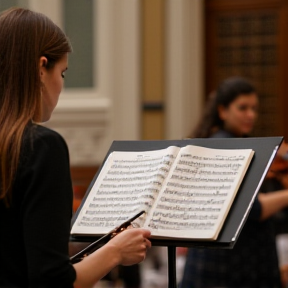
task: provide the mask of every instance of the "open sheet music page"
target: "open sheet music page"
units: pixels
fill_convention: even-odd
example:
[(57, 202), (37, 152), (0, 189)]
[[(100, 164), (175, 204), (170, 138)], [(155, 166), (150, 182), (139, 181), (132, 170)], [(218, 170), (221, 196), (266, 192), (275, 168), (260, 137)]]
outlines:
[(71, 234), (91, 234), (99, 235), (107, 233), (111, 230), (141, 210), (145, 210), (147, 213), (139, 218), (138, 224), (142, 225), (144, 220), (158, 195), (163, 183), (180, 148), (172, 146), (165, 149), (155, 151), (139, 152), (121, 152), (115, 151), (110, 154), (105, 163), (80, 212), (71, 230)]
[(165, 149), (141, 152), (125, 152), (115, 151), (110, 154), (102, 168), (71, 230), (71, 234), (92, 235), (103, 235), (141, 210), (146, 210), (145, 216), (141, 216), (134, 222), (151, 230), (152, 237), (215, 240), (219, 233), (254, 153), (251, 149), (213, 149), (189, 145), (182, 148), (171, 146)]
[(251, 149), (238, 150), (212, 149), (195, 146), (186, 146), (181, 149), (177, 158), (172, 167), (169, 175), (163, 184), (163, 188), (154, 206), (153, 212), (147, 220), (146, 226), (151, 230), (153, 236), (180, 238), (203, 239), (216, 239), (218, 235), (250, 162), (254, 153)]

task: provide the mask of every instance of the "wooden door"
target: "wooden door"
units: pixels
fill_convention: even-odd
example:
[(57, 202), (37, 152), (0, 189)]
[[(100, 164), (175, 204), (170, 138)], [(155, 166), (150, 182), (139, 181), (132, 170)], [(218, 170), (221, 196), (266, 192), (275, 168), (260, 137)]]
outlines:
[(286, 112), (288, 101), (288, 73), (286, 73), (286, 66), (288, 63), (288, 1), (276, 0), (206, 0), (205, 4), (206, 44), (205, 42), (206, 52), (205, 74), (206, 86), (206, 96), (216, 88), (220, 81), (230, 76), (242, 76), (251, 80), (256, 87), (259, 95), (260, 101), (259, 119), (253, 136), (286, 136), (288, 139), (288, 113)]

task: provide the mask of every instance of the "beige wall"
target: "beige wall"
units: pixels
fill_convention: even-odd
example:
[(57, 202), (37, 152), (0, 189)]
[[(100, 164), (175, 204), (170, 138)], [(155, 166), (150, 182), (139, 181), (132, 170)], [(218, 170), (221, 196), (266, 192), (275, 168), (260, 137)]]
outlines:
[[(150, 27), (141, 26), (141, 18), (143, 6), (141, 0), (94, 0), (96, 4), (95, 15), (95, 39), (96, 55), (94, 64), (96, 69), (95, 78), (97, 86), (90, 89), (72, 89), (63, 91), (59, 104), (47, 125), (63, 134), (69, 146), (72, 165), (96, 165), (101, 163), (109, 147), (113, 140), (141, 140), (142, 134), (142, 113), (141, 108), (142, 100), (143, 76), (141, 63), (143, 55), (143, 31), (149, 31)], [(162, 41), (159, 57), (164, 57), (160, 73), (161, 83), (156, 81), (155, 85), (163, 85), (162, 90), (165, 108), (165, 112), (163, 116), (163, 139), (185, 138), (198, 118), (203, 96), (203, 31), (203, 1), (195, 0), (167, 0), (162, 3), (164, 11), (157, 11), (163, 16)], [(32, 9), (46, 14), (61, 26), (61, 0), (29, 0)], [(148, 14), (153, 12), (153, 1), (149, 8)], [(153, 65), (148, 65), (148, 69), (153, 69)], [(154, 70), (146, 71), (152, 74)]]
[(165, 125), (166, 138), (173, 139), (185, 138), (196, 124), (200, 115), (204, 96), (204, 28), (204, 1), (194, 0), (181, 0), (181, 1), (167, 0), (167, 19), (165, 29), (167, 37), (165, 45), (166, 47), (166, 55), (165, 59), (166, 73), (165, 83), (167, 111)]

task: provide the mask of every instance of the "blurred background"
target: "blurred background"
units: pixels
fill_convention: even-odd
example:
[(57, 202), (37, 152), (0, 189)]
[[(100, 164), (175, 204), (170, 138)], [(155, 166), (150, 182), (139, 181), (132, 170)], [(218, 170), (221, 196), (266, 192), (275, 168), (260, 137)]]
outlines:
[[(44, 124), (60, 132), (66, 140), (70, 149), (71, 170), (74, 189), (74, 207), (75, 211), (105, 156), (113, 140), (140, 140), (183, 139), (191, 132), (200, 116), (208, 95), (216, 88), (220, 81), (230, 76), (243, 76), (252, 81), (258, 92), (260, 100), (259, 119), (253, 136), (281, 136), (288, 137), (288, 115), (286, 111), (288, 106), (288, 77), (286, 73), (286, 67), (288, 63), (288, 1), (282, 0), (101, 0), (0, 0), (0, 12), (12, 6), (24, 7), (46, 14), (64, 30), (70, 39), (74, 50), (69, 59), (69, 68), (65, 77), (65, 88), (51, 120)], [(149, 275), (142, 275), (142, 286), (151, 288), (156, 287), (167, 287), (166, 252), (159, 248), (156, 258), (150, 257), (151, 262), (147, 261), (145, 271), (151, 270)], [(181, 259), (179, 255), (179, 275), (181, 275)], [(152, 281), (148, 286), (143, 283), (148, 279)]]

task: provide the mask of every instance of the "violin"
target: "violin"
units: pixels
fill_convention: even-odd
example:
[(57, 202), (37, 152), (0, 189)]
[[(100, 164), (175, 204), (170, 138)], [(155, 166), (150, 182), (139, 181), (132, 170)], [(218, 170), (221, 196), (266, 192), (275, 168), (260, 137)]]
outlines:
[(288, 143), (284, 142), (283, 142), (278, 150), (276, 155), (270, 167), (266, 176), (266, 178), (270, 178), (268, 179), (274, 178), (278, 180), (281, 180), (283, 176), (288, 175)]

